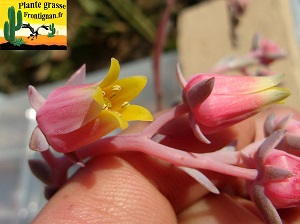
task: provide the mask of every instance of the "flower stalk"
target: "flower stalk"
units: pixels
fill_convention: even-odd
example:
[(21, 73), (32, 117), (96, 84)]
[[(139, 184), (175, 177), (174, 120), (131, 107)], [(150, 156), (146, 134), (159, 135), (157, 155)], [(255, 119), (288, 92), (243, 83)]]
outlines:
[[(225, 174), (239, 177), (247, 179), (252, 180), (256, 179), (257, 171), (254, 169), (249, 169), (231, 165), (215, 160), (210, 158), (209, 154), (204, 155), (196, 153), (192, 153), (176, 149), (156, 142), (140, 134), (130, 134), (126, 135), (122, 135), (105, 138), (97, 142), (79, 150), (78, 155), (82, 158), (87, 158), (95, 156), (104, 153), (117, 153), (127, 151), (131, 151), (142, 152), (149, 155), (162, 160), (167, 161), (177, 166), (184, 166), (186, 167), (202, 169), (214, 171)], [(102, 150), (98, 150), (101, 148)]]
[[(104, 80), (90, 84), (83, 84), (85, 77), (85, 66), (81, 67), (67, 82), (65, 86), (57, 88), (45, 99), (31, 86), (28, 91), (30, 103), (37, 113), (37, 121), (38, 125), (33, 132), (29, 145), (32, 150), (40, 151), (45, 162), (31, 161), (30, 165), (32, 172), (46, 184), (45, 193), (46, 198), (50, 198), (68, 179), (68, 170), (74, 163), (84, 168), (84, 161), (97, 156), (110, 153), (116, 154), (129, 151), (140, 152), (172, 164), (193, 178), (208, 190), (218, 195), (219, 191), (214, 185), (200, 170), (207, 170), (247, 180), (248, 193), (261, 212), (267, 222), (279, 223), (280, 217), (275, 209), (300, 205), (299, 197), (293, 197), (293, 192), (284, 192), (285, 184), (290, 185), (297, 193), (296, 184), (298, 180), (300, 158), (274, 148), (278, 146), (284, 151), (283, 140), (291, 147), (297, 148), (299, 137), (299, 121), (286, 117), (277, 120), (270, 115), (267, 119), (264, 126), (266, 137), (253, 142), (240, 151), (236, 150), (235, 145), (228, 145), (216, 151), (203, 153), (185, 151), (174, 146), (169, 142), (161, 141), (165, 138), (172, 138), (169, 128), (180, 128), (176, 123), (176, 119), (186, 116), (183, 122), (188, 122), (187, 126), (194, 135), (194, 140), (198, 140), (199, 146), (204, 143), (210, 144), (209, 135), (224, 132), (229, 127), (246, 119), (277, 103), (281, 103), (289, 94), (288, 90), (277, 87), (284, 75), (278, 75), (267, 77), (231, 76), (212, 74), (197, 74), (185, 81), (178, 65), (177, 70), (178, 79), (183, 89), (182, 94), (182, 103), (159, 115), (154, 121), (150, 112), (145, 108), (138, 105), (130, 105), (130, 101), (140, 94), (146, 83), (146, 78), (142, 76), (136, 76), (119, 79), (120, 67), (116, 59), (112, 59), (110, 68)], [(123, 134), (107, 137), (106, 135), (117, 128), (124, 129), (128, 127), (130, 121), (152, 121), (141, 132), (132, 134)], [(190, 144), (184, 137), (175, 136), (185, 144), (187, 150)], [(52, 155), (52, 150), (62, 154), (60, 157)], [(284, 166), (282, 162), (290, 161), (288, 166)], [(286, 196), (286, 200), (280, 196)], [(285, 127), (286, 131), (280, 130)]]

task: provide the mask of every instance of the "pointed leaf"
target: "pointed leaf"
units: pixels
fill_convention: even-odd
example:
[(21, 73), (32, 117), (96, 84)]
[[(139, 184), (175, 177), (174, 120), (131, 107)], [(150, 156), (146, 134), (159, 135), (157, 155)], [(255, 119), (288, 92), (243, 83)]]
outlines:
[(43, 96), (38, 93), (38, 92), (33, 86), (29, 85), (28, 88), (28, 95), (30, 103), (32, 107), (35, 111), (38, 111), (39, 109), (45, 102), (46, 101)]
[(289, 120), (292, 116), (292, 114), (290, 114), (285, 116), (279, 121), (278, 122), (276, 125), (276, 129), (283, 129)]
[(47, 140), (43, 133), (41, 131), (39, 127), (36, 127), (33, 132), (30, 139), (29, 147), (30, 149), (35, 151), (39, 151), (41, 152), (49, 149), (49, 145)]
[(187, 101), (189, 105), (192, 110), (198, 106), (208, 98), (211, 93), (213, 89), (215, 80), (214, 78), (209, 78), (211, 79), (204, 80), (200, 82), (199, 82), (187, 89), (185, 89), (186, 96), (185, 96)]
[(278, 224), (282, 224), (282, 222), (280, 217), (277, 211), (271, 202), (266, 196), (264, 192), (264, 187), (260, 185), (254, 185), (251, 193), (252, 199), (255, 204), (260, 211), (266, 223)]
[(272, 181), (276, 181), (286, 179), (291, 177), (295, 175), (294, 173), (286, 169), (275, 166), (269, 165), (264, 165), (265, 173), (266, 178)]
[(210, 144), (211, 143), (204, 135), (201, 131), (199, 126), (195, 120), (194, 116), (191, 114), (189, 114), (189, 117), (190, 125), (192, 129), (195, 136), (198, 140), (207, 144)]
[(185, 87), (187, 83), (181, 71), (179, 63), (178, 63), (176, 67), (176, 72), (178, 80), (182, 88), (184, 89), (184, 87)]
[(47, 185), (49, 185), (53, 183), (53, 178), (51, 170), (47, 163), (44, 162), (44, 161), (33, 159), (31, 159), (27, 162), (29, 162), (29, 166), (33, 174), (44, 183)]
[(199, 183), (208, 190), (213, 193), (217, 194), (221, 193), (219, 191), (211, 181), (203, 174), (199, 171), (195, 169), (186, 167), (183, 167), (179, 166), (178, 168), (180, 169), (196, 180)]
[(264, 123), (264, 132), (265, 136), (269, 136), (274, 130), (274, 126), (275, 116), (274, 112), (273, 112), (269, 114), (266, 119)]
[(267, 155), (269, 152), (271, 150), (275, 148), (283, 138), (285, 135), (285, 130), (281, 129), (274, 132), (269, 136), (268, 136), (262, 144), (257, 151), (256, 155), (255, 153), (255, 158), (256, 164), (260, 166), (265, 160)]

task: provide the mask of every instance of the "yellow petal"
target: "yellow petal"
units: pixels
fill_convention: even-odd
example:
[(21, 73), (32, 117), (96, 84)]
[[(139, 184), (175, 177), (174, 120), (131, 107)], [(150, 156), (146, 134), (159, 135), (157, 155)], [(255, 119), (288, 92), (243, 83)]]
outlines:
[(111, 85), (118, 79), (120, 71), (120, 66), (118, 61), (114, 58), (111, 59), (111, 64), (108, 72), (106, 76), (103, 81), (100, 82), (99, 87), (102, 88), (102, 89)]
[(122, 129), (124, 129), (128, 127), (128, 125), (127, 121), (118, 114), (116, 112), (109, 110), (102, 110), (102, 111), (99, 116), (99, 122), (101, 122), (102, 128), (109, 132), (106, 133), (108, 133), (120, 127)]
[[(244, 90), (243, 94), (247, 94), (247, 88), (249, 93), (251, 92), (252, 93), (261, 91), (277, 86), (283, 79), (285, 75), (283, 74), (278, 74), (276, 75), (268, 76), (256, 77), (252, 77), (253, 79), (253, 81), (249, 81), (249, 82), (244, 84)], [(242, 95), (242, 90), (241, 93)]]
[(103, 94), (101, 88), (100, 89), (97, 85), (95, 92), (92, 94), (92, 98), (101, 105), (102, 109), (104, 104)]
[(131, 76), (133, 77), (129, 77), (117, 80), (114, 84), (115, 85), (121, 85), (121, 89), (118, 93), (117, 91), (117, 96), (112, 99), (112, 102), (113, 108), (119, 108), (125, 101), (129, 102), (137, 96), (138, 96), (145, 86), (147, 82), (147, 77), (145, 76)]
[(290, 94), (289, 90), (284, 88), (278, 87), (273, 87), (266, 90), (259, 92), (258, 93), (261, 100), (265, 105), (265, 106), (269, 106), (276, 103), (284, 103), (284, 99), (288, 97)]
[(137, 105), (128, 105), (120, 110), (120, 112), (122, 115), (123, 119), (124, 119), (127, 121), (139, 120), (142, 121), (152, 121), (153, 119), (152, 114), (145, 108), (141, 106)]
[(128, 123), (118, 115), (112, 111), (106, 110), (102, 110), (98, 117), (76, 130), (65, 134), (60, 134), (51, 135), (48, 141), (55, 150), (63, 153), (68, 152), (74, 151), (82, 147), (92, 143), (98, 140), (104, 136), (117, 129), (120, 127), (124, 129), (128, 126)]

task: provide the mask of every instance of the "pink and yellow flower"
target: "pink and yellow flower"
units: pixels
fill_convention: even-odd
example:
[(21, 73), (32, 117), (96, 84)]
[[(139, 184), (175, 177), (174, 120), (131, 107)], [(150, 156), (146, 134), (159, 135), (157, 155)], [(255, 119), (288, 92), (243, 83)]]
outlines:
[(38, 150), (42, 151), (48, 149), (49, 145), (57, 151), (65, 153), (74, 151), (101, 138), (105, 135), (118, 128), (124, 129), (128, 127), (128, 121), (138, 120), (147, 121), (151, 121), (152, 117), (151, 113), (143, 107), (136, 105), (130, 105), (130, 101), (136, 97), (142, 90), (146, 84), (147, 80), (145, 76), (136, 76), (119, 79), (120, 67), (117, 59), (112, 59), (109, 71), (105, 79), (98, 83), (86, 84), (82, 84), (85, 78), (85, 66), (81, 67), (69, 80), (65, 86), (57, 88), (51, 93), (46, 100), (31, 86), (29, 88), (29, 95), (30, 103), (37, 113), (36, 117), (38, 126), (34, 131), (31, 138), (30, 148), (34, 150)]

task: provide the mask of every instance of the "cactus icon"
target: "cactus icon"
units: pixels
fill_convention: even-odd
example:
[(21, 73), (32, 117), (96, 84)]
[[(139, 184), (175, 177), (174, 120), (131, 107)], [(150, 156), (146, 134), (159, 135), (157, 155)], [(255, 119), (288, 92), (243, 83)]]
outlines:
[(49, 29), (52, 31), (48, 33), (48, 37), (50, 37), (51, 38), (52, 36), (53, 38), (56, 32), (56, 28), (54, 28), (54, 23), (53, 23), (49, 25)]
[(22, 14), (20, 10), (18, 10), (17, 15), (17, 25), (15, 25), (15, 10), (14, 6), (12, 6), (8, 8), (8, 20), (10, 21), (5, 21), (4, 26), (4, 36), (6, 40), (13, 44), (15, 41), (15, 31), (18, 31), (22, 26)]

